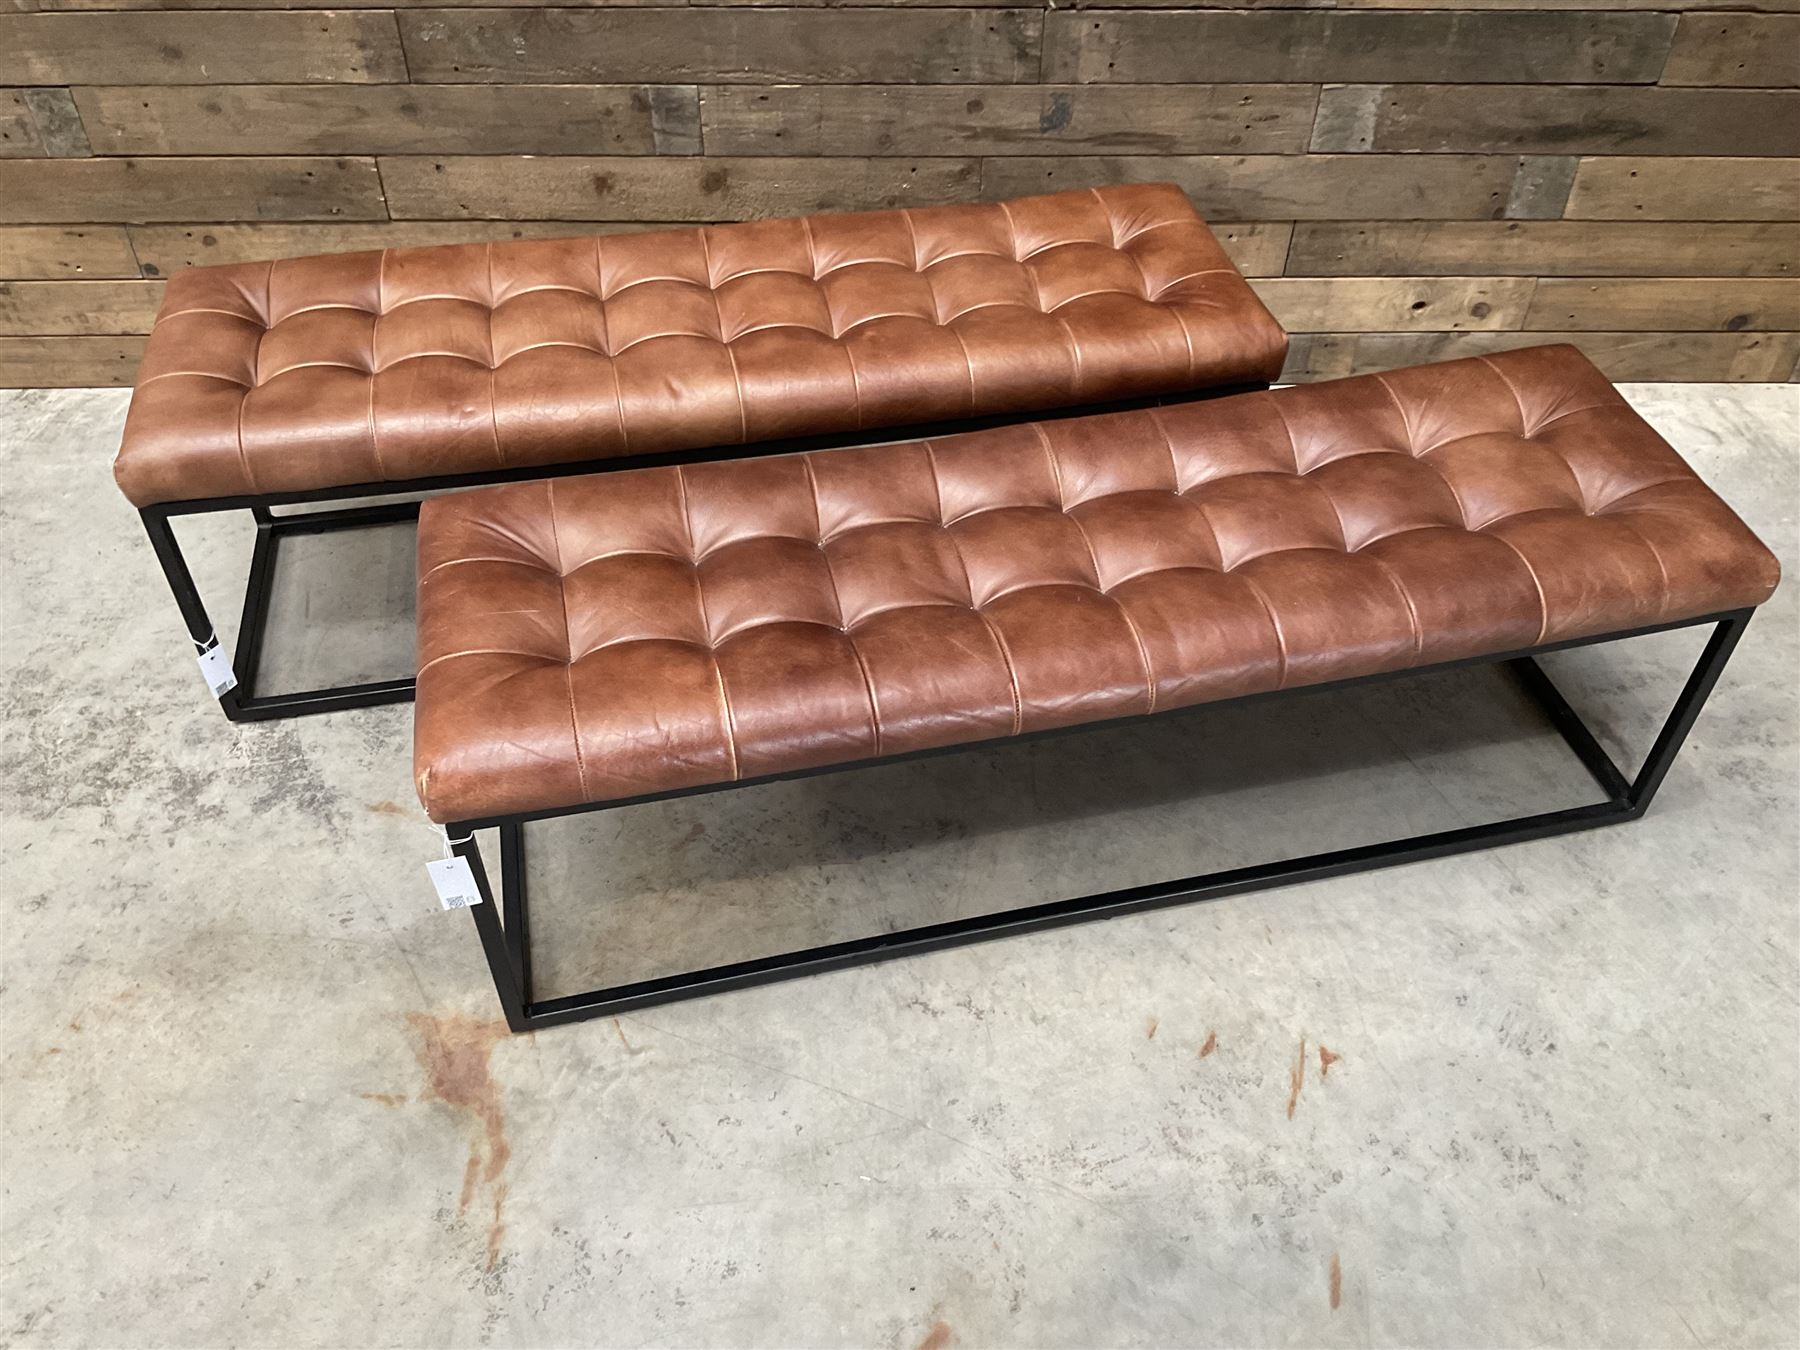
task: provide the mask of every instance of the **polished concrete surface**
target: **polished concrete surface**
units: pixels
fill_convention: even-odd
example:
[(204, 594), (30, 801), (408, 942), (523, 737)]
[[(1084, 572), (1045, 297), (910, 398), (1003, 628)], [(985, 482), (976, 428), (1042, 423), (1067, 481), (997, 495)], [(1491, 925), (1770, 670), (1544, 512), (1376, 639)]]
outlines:
[[(1800, 754), (1800, 585), (1795, 582), (1800, 389), (1636, 386), (1631, 397), (1782, 555), (1791, 579), (1755, 622), (1650, 817), (1637, 825), (980, 946), (514, 1038), (505, 1037), (467, 915), (438, 913), (422, 867), (437, 845), (411, 793), (406, 707), (234, 729), (208, 701), (147, 543), (107, 472), (126, 402), (122, 392), (0, 392), (4, 479), (0, 898), (6, 907), (0, 1081), (0, 1342), (8, 1345), (643, 1346), (1551, 1345), (1790, 1346), (1800, 1339)], [(1579, 800), (1587, 786), (1519, 696), (1478, 670), (549, 824), (531, 832), (537, 961), (549, 991)], [(300, 542), (270, 660), (284, 679), (387, 674), (407, 659), (408, 532), (395, 530)], [(1642, 747), (1697, 648), (1692, 631), (1558, 658), (1556, 672), (1608, 739)], [(230, 626), (250, 530), (219, 520), (191, 528), (200, 583)], [(304, 566), (341, 580), (308, 590)]]

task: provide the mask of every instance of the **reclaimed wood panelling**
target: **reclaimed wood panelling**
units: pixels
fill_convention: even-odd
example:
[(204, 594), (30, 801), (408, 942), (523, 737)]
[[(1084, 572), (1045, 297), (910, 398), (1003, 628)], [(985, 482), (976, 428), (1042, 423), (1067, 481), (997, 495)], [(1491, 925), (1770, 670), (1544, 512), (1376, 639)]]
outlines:
[(1800, 329), (1800, 279), (1545, 278), (1539, 282), (1523, 327), (1527, 329), (1674, 330), (1771, 331)]
[(1583, 158), (1577, 170), (1564, 216), (1570, 219), (1705, 221), (1710, 220), (1793, 221), (1800, 206), (1800, 162), (1792, 158), (1740, 159), (1688, 159), (1641, 157)]
[(132, 382), (147, 339), (140, 336), (109, 337), (0, 337), (0, 388), (24, 388), (129, 386)]
[(141, 280), (84, 280), (76, 281), (0, 281), (0, 334), (26, 336), (148, 334), (161, 298), (163, 282)]
[(857, 210), (975, 200), (980, 191), (980, 163), (972, 159), (909, 159), (578, 158), (386, 157), (380, 161), (390, 214), (395, 218), (446, 219), (502, 219), (525, 215), (576, 221), (632, 219), (687, 221), (752, 218), (816, 210)]
[(1558, 342), (1573, 343), (1614, 380), (1779, 381), (1790, 379), (1800, 358), (1800, 333), (1494, 332), (1439, 332), (1431, 333), (1296, 335), (1281, 379), (1292, 381), (1316, 380)]
[(710, 87), (701, 94), (701, 119), (708, 153), (738, 155), (1080, 154), (1297, 153), (1306, 149), (1319, 92), (1315, 85), (1226, 85), (1196, 86), (944, 86)]
[(1205, 213), (1241, 220), (1496, 218), (1508, 213), (1514, 200), (1528, 194), (1542, 166), (1514, 156), (1440, 156), (1310, 155), (1306, 156), (1026, 157), (988, 159), (983, 170), (983, 188), (989, 198), (1129, 181), (1174, 181), (1190, 194)]
[(406, 81), (408, 74), (392, 12), (332, 10), (293, 12), (46, 14), (0, 15), (0, 84), (39, 85), (363, 82)]
[(411, 153), (513, 154), (643, 154), (692, 155), (699, 151), (698, 91), (693, 86), (428, 86), (424, 85), (98, 87), (78, 91), (80, 114), (98, 153), (137, 155), (245, 155)]
[(375, 219), (385, 218), (380, 180), (373, 159), (287, 158), (76, 159), (0, 161), (0, 223), (106, 222)]
[(460, 220), (456, 221), (402, 221), (338, 224), (211, 224), (201, 223), (129, 226), (130, 244), (146, 276), (166, 275), (185, 266), (212, 265), (323, 254), (469, 242), (601, 234), (657, 228), (654, 222), (490, 221)]
[(1324, 90), (1310, 149), (1321, 152), (1433, 152), (1509, 151), (1527, 154), (1634, 154), (1784, 156), (1800, 155), (1800, 92), (1588, 86), (1505, 86), (1471, 97), (1467, 86), (1397, 84), (1338, 86)]
[(125, 278), (139, 276), (138, 264), (123, 226), (0, 226), (0, 279), (30, 279)]
[(1683, 14), (1661, 80), (1666, 85), (1790, 87), (1800, 85), (1800, 16), (1739, 13)]
[(1667, 276), (1721, 277), (1794, 275), (1800, 268), (1800, 223), (1737, 223), (1566, 221), (1508, 221), (1484, 222), (1302, 222), (1295, 227), (1285, 265), (1288, 275), (1366, 276), (1370, 275)]
[(1143, 12), (1075, 9), (1049, 12), (1044, 27), (1044, 78), (1062, 82), (1197, 83), (1226, 81), (1386, 83), (1421, 79), (1427, 70), (1436, 81), (1464, 83), (1634, 83), (1655, 81), (1666, 58), (1677, 22), (1672, 14), (1495, 12), (1478, 14), (1304, 10)]
[(720, 8), (403, 11), (398, 15), (412, 80), (422, 82), (565, 82), (770, 83), (1002, 83), (1037, 79), (1042, 20), (1038, 10), (850, 9), (726, 7)]
[(0, 384), (127, 380), (160, 279), (185, 266), (415, 244), (589, 234), (812, 211), (973, 201), (1118, 182), (1171, 180), (1189, 192), (1237, 264), (1296, 333), (1292, 374), (1306, 379), (1571, 335), (1615, 375), (1633, 378), (1793, 379), (1800, 342), (1800, 0), (1083, 0), (1053, 7), (1008, 0), (298, 0), (0, 0)]

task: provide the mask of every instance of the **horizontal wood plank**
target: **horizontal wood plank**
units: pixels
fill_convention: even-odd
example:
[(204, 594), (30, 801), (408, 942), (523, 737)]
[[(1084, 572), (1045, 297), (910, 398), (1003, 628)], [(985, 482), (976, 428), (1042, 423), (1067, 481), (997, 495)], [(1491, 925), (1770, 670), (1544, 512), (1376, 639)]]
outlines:
[(186, 266), (215, 265), (335, 253), (460, 243), (637, 232), (659, 227), (659, 222), (459, 221), (403, 221), (336, 224), (214, 224), (198, 223), (130, 226), (129, 236), (145, 276), (167, 275)]
[(1800, 93), (1727, 89), (1522, 85), (1491, 89), (1474, 98), (1466, 86), (1432, 84), (1340, 85), (1324, 90), (1310, 149), (1317, 151), (1572, 153), (1781, 156), (1800, 155)]
[(1473, 222), (1304, 222), (1295, 227), (1285, 269), (1292, 276), (1440, 275), (1593, 276), (1785, 276), (1800, 271), (1800, 224), (1513, 220)]
[(1253, 288), (1282, 325), (1292, 332), (1420, 331), (1517, 329), (1525, 318), (1536, 282), (1523, 278), (1433, 277), (1425, 278), (1278, 278), (1254, 280)]
[(531, 219), (704, 221), (753, 218), (820, 211), (876, 209), (974, 200), (979, 194), (979, 161), (971, 159), (767, 159), (710, 157), (698, 158), (577, 158), (386, 157), (379, 161), (394, 219)]
[(25, 91), (20, 89), (0, 89), (0, 158), (33, 158), (44, 157), (46, 152), (42, 137), (25, 97)]
[(1800, 198), (1800, 162), (1782, 158), (1713, 158), (1597, 157), (1580, 160), (1564, 215), (1570, 219), (1705, 221), (1710, 220), (1793, 221)]
[(148, 334), (161, 299), (164, 282), (143, 280), (78, 280), (70, 281), (0, 281), (0, 334), (15, 336)]
[(1557, 342), (1576, 344), (1609, 378), (1619, 381), (1705, 381), (1742, 382), (1787, 380), (1800, 360), (1800, 333), (1733, 333), (1579, 332), (1559, 333), (1446, 332), (1376, 334), (1302, 335), (1291, 344), (1288, 363), (1281, 376), (1284, 381), (1308, 381), (1389, 370), (1416, 364), (1482, 355)]
[(1800, 279), (1548, 278), (1540, 281), (1523, 327), (1530, 329), (1570, 330), (1753, 331), (1800, 330)]
[(1245, 223), (1208, 221), (1209, 227), (1237, 268), (1247, 277), (1272, 277), (1281, 275), (1294, 227), (1286, 223)]
[(0, 162), (0, 223), (127, 222), (218, 220), (294, 220), (379, 219), (385, 217), (380, 180), (373, 159), (285, 158), (152, 158), (144, 159), (24, 160)]
[(0, 15), (0, 83), (26, 85), (368, 82), (406, 81), (407, 72), (393, 15), (382, 11), (311, 10), (302, 12), (228, 12), (206, 13), (141, 12)]
[(702, 91), (701, 116), (707, 153), (735, 155), (815, 155), (1187, 153), (1297, 153), (1307, 146), (1318, 96), (1316, 85), (1228, 85), (1196, 86), (939, 86), (711, 87)]
[(1682, 14), (1661, 82), (1668, 85), (1779, 87), (1800, 86), (1800, 15), (1722, 14)]
[(1051, 11), (1044, 20), (1044, 79), (1057, 82), (1204, 83), (1228, 81), (1385, 83), (1415, 80), (1450, 83), (1648, 83), (1657, 79), (1675, 31), (1675, 17), (1653, 13), (1511, 12), (1477, 13), (1293, 10), (1142, 12), (1080, 9)]
[(138, 276), (140, 270), (123, 226), (0, 226), (0, 279), (37, 280), (91, 278), (129, 278)]
[(118, 337), (0, 337), (0, 388), (112, 387), (131, 386), (147, 340), (140, 336)]
[(98, 154), (207, 155), (435, 153), (503, 154), (518, 153), (695, 154), (699, 152), (698, 93), (693, 86), (424, 86), (399, 84), (350, 86), (160, 86), (87, 88), (76, 92), (82, 118)]
[(1183, 187), (1204, 216), (1246, 221), (1377, 219), (1497, 219), (1527, 192), (1541, 165), (1512, 156), (1426, 156), (1310, 155), (1306, 156), (1023, 157), (987, 159), (983, 165), (983, 191), (990, 199), (1123, 182), (1170, 180)]
[(1042, 16), (1026, 9), (948, 10), (723, 7), (719, 8), (402, 11), (399, 19), (412, 80), (423, 82), (888, 83), (1006, 83), (1037, 78)]

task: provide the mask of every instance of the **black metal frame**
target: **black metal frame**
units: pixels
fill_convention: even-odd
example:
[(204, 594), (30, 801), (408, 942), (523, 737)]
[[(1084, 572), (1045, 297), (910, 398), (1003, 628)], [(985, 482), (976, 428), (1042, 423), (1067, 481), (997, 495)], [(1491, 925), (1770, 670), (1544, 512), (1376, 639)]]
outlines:
[[(287, 536), (383, 526), (417, 518), (418, 501), (275, 513), (274, 508), (369, 498), (403, 496), (536, 479), (846, 447), (954, 434), (1017, 422), (1017, 415), (996, 414), (901, 427), (712, 447), (693, 450), (387, 482), (371, 482), (324, 489), (184, 500), (143, 507), (139, 513), (198, 655), (219, 644), (218, 634), (190, 573), (171, 524), (176, 516), (250, 510), (257, 530), (232, 664), (238, 685), (218, 698), (230, 721), (264, 720), (410, 701), (416, 685), (413, 676), (273, 695), (256, 692), (280, 541)], [(1035, 412), (1038, 421), (1202, 400), (1266, 389), (1267, 383), (1252, 382), (1167, 396), (1146, 397)]]
[[(1144, 720), (1134, 717), (964, 745), (563, 809), (459, 822), (444, 827), (455, 853), (467, 860), (484, 902), (470, 909), (508, 1025), (516, 1033), (668, 1002), (1099, 918), (1414, 862), (1637, 819), (1644, 814), (1754, 612), (1744, 609), (1481, 657), (1229, 700), (1241, 704), (1297, 693), (1315, 692), (1474, 665), (1502, 664), (1512, 672), (1606, 795), (1597, 803), (997, 912), (540, 1001), (533, 1000), (524, 857), (524, 826), (528, 823), (875, 765)], [(1708, 624), (1714, 630), (1636, 776), (1621, 771), (1535, 659), (1542, 654)], [(501, 901), (498, 912), (474, 834), (484, 828), (500, 831)]]

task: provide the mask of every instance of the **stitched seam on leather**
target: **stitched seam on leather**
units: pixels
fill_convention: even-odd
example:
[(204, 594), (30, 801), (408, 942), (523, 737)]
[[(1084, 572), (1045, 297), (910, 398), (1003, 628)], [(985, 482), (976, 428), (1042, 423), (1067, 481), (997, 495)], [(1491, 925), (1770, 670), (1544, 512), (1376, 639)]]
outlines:
[(1610, 522), (1624, 529), (1643, 544), (1651, 553), (1658, 566), (1662, 584), (1660, 590), (1661, 601), (1658, 606), (1657, 618), (1665, 617), (1673, 597), (1667, 569), (1659, 551), (1650, 538), (1628, 521), (1615, 515), (1610, 515), (1605, 518)]
[(1411, 597), (1396, 573), (1383, 559), (1373, 554), (1357, 554), (1366, 557), (1375, 564), (1398, 593), (1407, 611), (1412, 632), (1412, 644), (1415, 661), (1423, 655), (1423, 629)]
[(444, 661), (475, 655), (494, 654), (535, 660), (547, 664), (558, 664), (560, 659), (553, 656), (545, 656), (537, 653), (523, 652), (510, 648), (476, 648), (443, 653), (418, 667), (420, 673)]
[(732, 780), (741, 777), (735, 723), (722, 668), (719, 662), (705, 599), (704, 589), (698, 573), (699, 562), (697, 541), (692, 524), (690, 501), (683, 467), (678, 465), (674, 469), (681, 502), (683, 519), (688, 538), (688, 554), (700, 617), (727, 740), (727, 748)]
[(1107, 222), (1111, 246), (1115, 251), (1119, 251), (1121, 247), (1118, 229), (1118, 223), (1106, 199), (1096, 187), (1090, 187), (1088, 190), (1102, 210), (1103, 215)]
[(1526, 568), (1537, 592), (1540, 604), (1540, 629), (1533, 643), (1542, 642), (1548, 634), (1550, 613), (1547, 599), (1540, 579), (1529, 559), (1518, 547), (1502, 536), (1485, 531), (1480, 531), (1484, 537), (1495, 539), (1512, 551)]
[[(918, 238), (914, 224), (912, 220), (910, 210), (902, 208), (900, 214), (907, 228), (912, 249), (912, 270), (916, 273), (922, 273), (922, 265)], [(929, 279), (927, 283), (929, 288)]]
[(1013, 734), (1018, 734), (1022, 727), (1022, 700), (1017, 673), (1008, 647), (998, 629), (976, 603), (973, 592), (972, 578), (955, 536), (945, 519), (942, 491), (933, 444), (930, 440), (922, 442), (930, 471), (937, 503), (940, 528), (946, 535), (964, 577), (968, 598), (968, 610), (978, 618), (995, 642), (1007, 671), (1014, 710)]
[(741, 377), (732, 344), (725, 339), (721, 300), (713, 279), (714, 275), (706, 229), (699, 230), (708, 281), (708, 291), (714, 305), (718, 340), (725, 351), (732, 369), (740, 419), (740, 442), (748, 442), (747, 411)]
[[(385, 273), (390, 249), (382, 248), (378, 262), (377, 283), (377, 312), (372, 318), (370, 333), (370, 365), (375, 368), (379, 363), (379, 350), (378, 346), (379, 324), (386, 311), (385, 294)], [(368, 393), (367, 410), (370, 450), (377, 466), (377, 479), (383, 482), (387, 479), (385, 465), (380, 451), (375, 403), (376, 382), (379, 370), (372, 368), (367, 377)]]
[(1050, 313), (1050, 317), (1058, 324), (1069, 344), (1074, 369), (1071, 391), (1071, 397), (1079, 397), (1083, 388), (1083, 365), (1079, 343), (1071, 327), (1059, 314)]
[[(1294, 466), (1293, 472), (1295, 476), (1304, 478), (1304, 473), (1301, 469), (1299, 463), (1297, 439), (1281, 405), (1279, 400), (1270, 399), (1269, 403), (1277, 418), (1281, 423), (1290, 445), (1290, 456)], [(1340, 520), (1340, 540), (1343, 534)]]
[(521, 559), (487, 555), (473, 555), (446, 559), (434, 564), (419, 577), (420, 583), (444, 568), (473, 563), (488, 563), (523, 567), (541, 571), (541, 563)]
[(1529, 426), (1524, 402), (1520, 392), (1516, 386), (1495, 363), (1485, 356), (1477, 356), (1476, 360), (1488, 368), (1503, 384), (1514, 399), (1522, 434), (1528, 438), (1535, 433)]
[(1243, 576), (1242, 581), (1266, 613), (1277, 641), (1279, 665), (1277, 688), (1286, 688), (1289, 671), (1289, 653), (1285, 635), (1274, 607), (1260, 586), (1250, 576)]
[(254, 315), (248, 316), (236, 311), (209, 306), (197, 306), (159, 313), (152, 325), (152, 334), (165, 322), (177, 318), (200, 314), (216, 314), (257, 326), (261, 330), (266, 331), (268, 326)]
[(571, 726), (572, 743), (578, 775), (578, 784), (584, 799), (590, 798), (586, 775), (573, 682), (573, 653), (566, 592), (566, 576), (562, 564), (563, 557), (557, 520), (554, 486), (555, 479), (545, 479), (548, 514), (557, 566), (557, 593), (562, 614), (562, 624), (564, 632), (565, 654), (563, 665)]
[(1147, 712), (1155, 713), (1157, 706), (1157, 683), (1146, 646), (1139, 629), (1123, 602), (1099, 583), (1099, 561), (1091, 540), (1080, 521), (1072, 516), (1068, 516), (1081, 538), (1094, 565), (1096, 580), (1095, 592), (1113, 604), (1131, 635), (1143, 669), (1148, 701)]
[(1433, 446), (1422, 449), (1418, 446), (1416, 431), (1410, 414), (1406, 406), (1381, 374), (1376, 374), (1370, 377), (1380, 387), (1399, 415), (1407, 441), (1408, 453), (1416, 459), (1438, 446)]
[(508, 467), (502, 444), (497, 414), (497, 365), (495, 357), (494, 316), (497, 302), (493, 277), (493, 262), (494, 244), (490, 240), (486, 249), (487, 283), (487, 362), (488, 368), (490, 427), (499, 468)]

